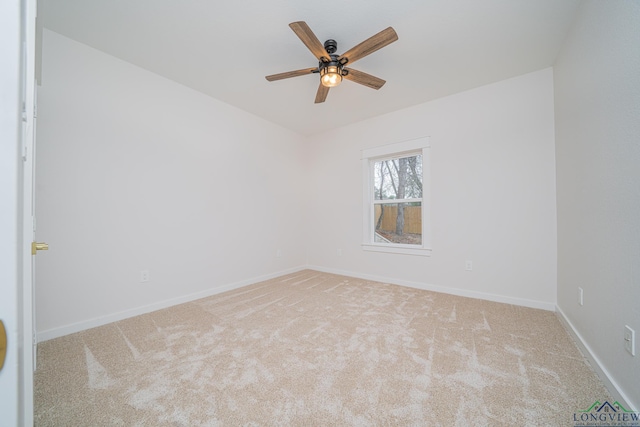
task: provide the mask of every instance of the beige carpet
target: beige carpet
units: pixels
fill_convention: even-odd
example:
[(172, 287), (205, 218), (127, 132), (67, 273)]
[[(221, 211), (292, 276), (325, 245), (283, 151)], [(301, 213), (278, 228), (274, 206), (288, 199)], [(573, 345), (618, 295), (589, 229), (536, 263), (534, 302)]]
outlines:
[(453, 296), (307, 270), (200, 300), (41, 343), (38, 355), (39, 366), (35, 378), (35, 418), (37, 426), (288, 426), (572, 426), (574, 412), (611, 397), (552, 312)]

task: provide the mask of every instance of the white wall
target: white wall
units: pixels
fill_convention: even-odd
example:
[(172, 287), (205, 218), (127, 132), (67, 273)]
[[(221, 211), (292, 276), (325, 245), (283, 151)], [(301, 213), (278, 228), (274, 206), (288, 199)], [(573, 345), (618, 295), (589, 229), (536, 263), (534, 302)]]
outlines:
[[(309, 264), (322, 269), (365, 277), (384, 278), (397, 283), (554, 310), (556, 299), (556, 244), (555, 169), (552, 69), (537, 72), (465, 92), (338, 129), (310, 138), (309, 156), (313, 161), (310, 180), (311, 191)], [(362, 205), (361, 150), (429, 135), (431, 147), (431, 201), (432, 257), (424, 257), (366, 252), (361, 249), (363, 209)], [(473, 260), (473, 272), (465, 271), (465, 260)], [(337, 257), (337, 249), (343, 249), (343, 256)]]
[[(39, 91), (37, 191), (38, 240), (49, 242), (51, 249), (38, 257), (36, 301), (37, 325), (41, 340), (148, 310), (249, 282), (298, 268), (306, 263), (301, 213), (296, 204), (305, 191), (299, 178), (305, 170), (301, 136), (50, 31), (44, 31), (43, 84)], [(140, 283), (140, 270), (150, 270), (150, 282)], [(279, 248), (283, 256), (275, 257)]]
[[(629, 403), (640, 411), (640, 344), (636, 344), (636, 357), (626, 353), (623, 344), (623, 327), (627, 324), (636, 330), (636, 340), (640, 341), (640, 35), (640, 1), (591, 1), (583, 4), (573, 29), (558, 59), (554, 73), (555, 80), (558, 231), (558, 306)], [(579, 306), (577, 297), (579, 285), (584, 289), (584, 306)]]

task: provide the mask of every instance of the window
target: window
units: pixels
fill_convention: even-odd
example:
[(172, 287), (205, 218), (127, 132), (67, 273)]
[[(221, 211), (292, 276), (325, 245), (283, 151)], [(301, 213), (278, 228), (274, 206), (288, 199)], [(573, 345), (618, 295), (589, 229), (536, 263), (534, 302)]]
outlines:
[(362, 155), (363, 169), (364, 208), (363, 249), (373, 251), (399, 253), (426, 256), (430, 255), (429, 198), (429, 138), (421, 138), (415, 140), (364, 150)]

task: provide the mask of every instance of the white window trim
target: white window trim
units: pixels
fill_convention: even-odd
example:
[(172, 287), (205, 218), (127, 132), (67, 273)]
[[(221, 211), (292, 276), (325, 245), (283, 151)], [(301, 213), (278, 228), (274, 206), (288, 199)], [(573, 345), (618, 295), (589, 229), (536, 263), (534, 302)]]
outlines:
[[(429, 137), (423, 137), (416, 139), (382, 146), (369, 149), (362, 150), (363, 189), (363, 241), (362, 246), (363, 250), (368, 251), (423, 256), (431, 256), (430, 203), (430, 144)], [(373, 186), (371, 185), (373, 161), (380, 158), (399, 157), (405, 154), (415, 153), (421, 151), (423, 160), (422, 173), (423, 190), (422, 199), (422, 245), (416, 245), (377, 243), (373, 241), (373, 220), (374, 216), (373, 209), (374, 201)]]

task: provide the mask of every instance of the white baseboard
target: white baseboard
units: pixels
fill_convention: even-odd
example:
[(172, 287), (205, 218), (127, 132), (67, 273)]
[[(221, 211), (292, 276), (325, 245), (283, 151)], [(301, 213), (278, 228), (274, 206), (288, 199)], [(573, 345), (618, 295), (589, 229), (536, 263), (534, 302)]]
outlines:
[(144, 306), (90, 319), (37, 333), (37, 342), (41, 342), (89, 329), (162, 309), (214, 295), (242, 287), (306, 269), (306, 265), (297, 267), (244, 280), (224, 285), (198, 292)]
[(467, 290), (440, 286), (424, 283), (401, 280), (387, 277), (372, 275), (317, 266), (309, 266), (306, 268), (323, 272), (348, 276), (368, 280), (410, 287), (418, 289), (477, 299), (510, 304), (514, 305), (551, 311), (555, 311), (556, 307), (555, 303), (518, 298), (511, 297)]
[(41, 342), (121, 320), (203, 298), (284, 275), (307, 269), (359, 278), (369, 280), (393, 284), (431, 291), (454, 295), (522, 306), (550, 311), (555, 311), (556, 307), (554, 303), (545, 302), (504, 296), (434, 285), (354, 272), (309, 265), (305, 265), (277, 272), (220, 286), (200, 292), (187, 295), (120, 312), (110, 314), (47, 330), (37, 333), (37, 341)]
[(616, 381), (612, 377), (606, 368), (594, 354), (588, 344), (563, 312), (560, 307), (556, 307), (556, 313), (561, 323), (574, 340), (583, 354), (587, 359), (600, 379), (608, 389), (612, 397), (623, 405), (627, 410), (636, 411), (640, 410), (640, 402), (634, 401), (622, 392)]

